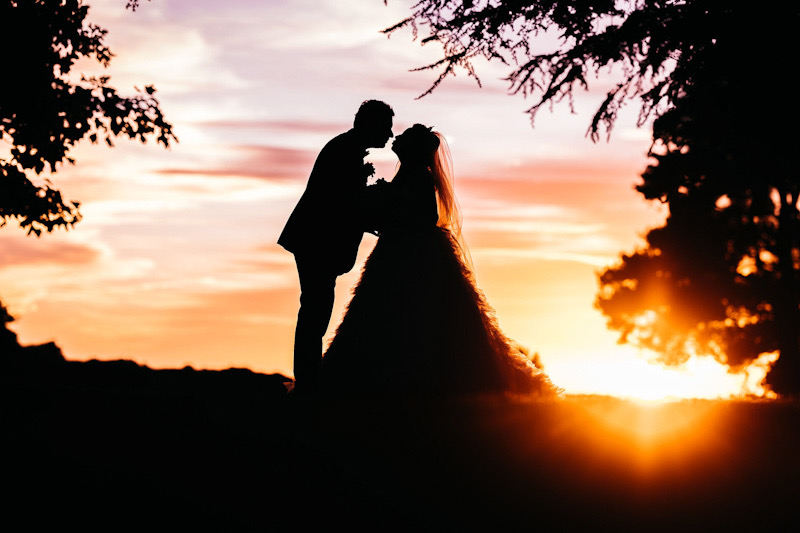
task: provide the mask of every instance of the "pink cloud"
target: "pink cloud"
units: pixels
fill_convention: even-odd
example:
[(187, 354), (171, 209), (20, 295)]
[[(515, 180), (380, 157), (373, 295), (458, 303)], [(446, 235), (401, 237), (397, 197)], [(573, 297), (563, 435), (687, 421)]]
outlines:
[(348, 129), (351, 125), (343, 123), (333, 122), (298, 121), (262, 120), (258, 121), (236, 120), (219, 120), (215, 121), (206, 121), (196, 123), (196, 125), (203, 127), (224, 129), (229, 130), (243, 130), (247, 131), (260, 130), (271, 132), (314, 133), (324, 134), (333, 136)]
[(273, 146), (240, 145), (233, 149), (240, 155), (220, 166), (204, 168), (191, 168), (179, 167), (159, 169), (158, 173), (162, 175), (188, 175), (213, 177), (240, 176), (262, 179), (289, 179), (306, 178), (311, 169), (316, 155), (314, 151)]

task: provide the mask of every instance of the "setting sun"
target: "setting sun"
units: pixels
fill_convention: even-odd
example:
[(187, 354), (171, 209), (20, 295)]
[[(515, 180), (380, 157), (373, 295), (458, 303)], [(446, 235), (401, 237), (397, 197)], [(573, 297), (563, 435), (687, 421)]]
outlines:
[(777, 358), (774, 354), (765, 354), (749, 367), (737, 373), (730, 373), (727, 367), (709, 358), (693, 358), (681, 367), (666, 367), (660, 364), (648, 362), (644, 353), (632, 350), (637, 355), (619, 356), (627, 350), (621, 348), (616, 351), (598, 355), (593, 362), (584, 362), (561, 373), (559, 365), (555, 363), (547, 368), (557, 382), (564, 383), (569, 391), (581, 394), (604, 394), (648, 402), (654, 402), (693, 398), (715, 399), (743, 396), (770, 397), (771, 393), (763, 388), (762, 383), (770, 364)]

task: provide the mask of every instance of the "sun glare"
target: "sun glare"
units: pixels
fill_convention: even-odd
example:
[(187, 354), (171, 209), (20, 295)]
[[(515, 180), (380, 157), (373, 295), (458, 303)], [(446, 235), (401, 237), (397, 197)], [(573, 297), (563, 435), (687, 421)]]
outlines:
[(688, 399), (724, 399), (745, 397), (776, 398), (775, 394), (763, 384), (770, 367), (777, 359), (778, 353), (765, 353), (743, 370), (731, 374), (726, 366), (709, 357), (692, 357), (684, 365), (674, 368), (648, 362), (644, 356), (622, 358), (617, 354), (598, 354), (596, 362), (581, 361), (578, 365), (561, 366), (557, 364), (547, 365), (546, 369), (556, 383), (565, 388), (568, 394), (600, 394), (634, 401), (644, 405)]

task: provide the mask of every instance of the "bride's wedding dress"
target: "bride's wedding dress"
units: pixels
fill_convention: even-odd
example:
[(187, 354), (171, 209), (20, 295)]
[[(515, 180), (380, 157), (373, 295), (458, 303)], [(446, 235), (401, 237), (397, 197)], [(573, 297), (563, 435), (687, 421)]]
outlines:
[(437, 208), (437, 191), (431, 171), (426, 168), (411, 170), (402, 166), (391, 183), (381, 182), (368, 188), (368, 205), (372, 206), (380, 237), (364, 266), (345, 315), (323, 357), (322, 382), (328, 392), (360, 392), (380, 394), (467, 394), (501, 392), (546, 395), (558, 392), (545, 374), (535, 366), (518, 345), (506, 337), (498, 325), (492, 309), (476, 286), (462, 247), (450, 229), (443, 227)]

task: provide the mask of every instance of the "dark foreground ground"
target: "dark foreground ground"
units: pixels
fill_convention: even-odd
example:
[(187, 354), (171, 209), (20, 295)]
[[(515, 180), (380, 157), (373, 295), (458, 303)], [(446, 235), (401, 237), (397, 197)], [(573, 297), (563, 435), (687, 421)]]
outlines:
[(578, 397), (541, 401), (501, 398), (386, 400), (358, 398), (305, 402), (286, 397), (283, 376), (266, 376), (245, 371), (153, 370), (126, 362), (89, 362), (7, 372), (2, 377), (2, 478), (5, 489), (0, 527), (7, 531), (74, 529), (165, 531), (265, 531), (316, 527), (379, 531), (502, 531), (797, 531), (800, 524), (800, 405), (796, 402), (723, 402), (691, 401), (648, 407), (610, 398)]

